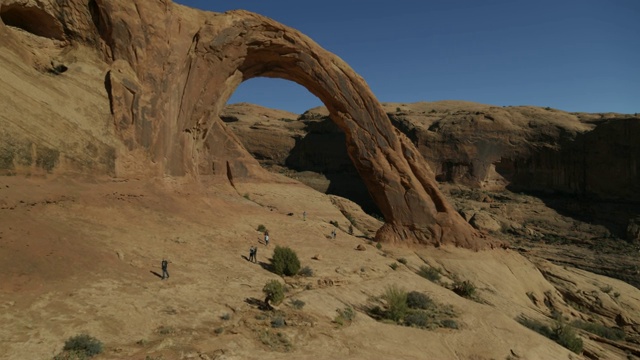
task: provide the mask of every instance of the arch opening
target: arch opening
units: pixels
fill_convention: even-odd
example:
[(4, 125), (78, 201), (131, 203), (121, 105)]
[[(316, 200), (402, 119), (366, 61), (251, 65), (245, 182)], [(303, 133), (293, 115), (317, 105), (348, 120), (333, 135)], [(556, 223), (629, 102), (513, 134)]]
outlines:
[(345, 133), (333, 122), (319, 100), (305, 88), (291, 81), (278, 78), (255, 77), (242, 82), (234, 92), (219, 116), (241, 141), (245, 148), (260, 164), (266, 170), (293, 178), (322, 193), (339, 196), (355, 202), (366, 212), (377, 217), (382, 215), (347, 152)]

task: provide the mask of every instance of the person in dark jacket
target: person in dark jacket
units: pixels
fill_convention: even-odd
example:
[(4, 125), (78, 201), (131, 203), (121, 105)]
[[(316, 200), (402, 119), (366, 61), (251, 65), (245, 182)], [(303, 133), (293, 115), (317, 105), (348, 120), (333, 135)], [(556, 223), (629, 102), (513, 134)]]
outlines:
[(168, 261), (165, 259), (163, 259), (161, 263), (162, 273), (162, 280), (169, 278), (169, 274), (167, 270), (168, 265)]

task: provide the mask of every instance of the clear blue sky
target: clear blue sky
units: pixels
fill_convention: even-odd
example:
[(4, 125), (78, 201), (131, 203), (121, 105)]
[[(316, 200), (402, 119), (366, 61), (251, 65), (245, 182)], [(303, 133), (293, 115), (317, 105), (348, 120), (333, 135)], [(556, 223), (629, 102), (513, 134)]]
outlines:
[[(308, 1), (278, 0), (176, 0), (181, 4), (210, 11), (221, 12), (240, 8), (264, 15), (300, 31), (347, 62), (364, 79), (381, 102), (408, 102), (447, 100), (464, 100), (496, 105), (521, 105), (548, 106), (568, 111), (640, 113), (640, 0), (338, 0)], [(278, 79), (257, 78), (249, 80), (239, 86), (228, 103), (247, 102), (298, 113), (322, 104), (319, 99), (295, 83)]]

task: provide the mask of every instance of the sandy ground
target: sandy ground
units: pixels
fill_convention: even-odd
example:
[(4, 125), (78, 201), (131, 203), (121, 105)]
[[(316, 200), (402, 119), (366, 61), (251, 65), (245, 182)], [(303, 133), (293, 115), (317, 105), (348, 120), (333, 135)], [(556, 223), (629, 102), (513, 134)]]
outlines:
[[(307, 358), (322, 359), (348, 358), (353, 359), (397, 358), (408, 359), (503, 359), (513, 352), (526, 359), (562, 359), (571, 356), (567, 350), (513, 321), (516, 314), (540, 312), (527, 299), (527, 291), (545, 292), (551, 288), (533, 265), (514, 251), (504, 250), (476, 253), (459, 249), (376, 248), (365, 239), (339, 231), (336, 239), (328, 239), (335, 220), (345, 229), (348, 222), (327, 196), (298, 184), (237, 184), (237, 190), (226, 184), (194, 185), (169, 179), (153, 181), (107, 179), (86, 181), (65, 178), (51, 179), (0, 177), (0, 269), (3, 274), (0, 296), (0, 351), (6, 359), (50, 358), (60, 351), (67, 338), (85, 332), (103, 341), (106, 351), (97, 359), (171, 359), (194, 358), (247, 359)], [(364, 307), (393, 283), (405, 289), (425, 292), (438, 302), (453, 306), (460, 329), (424, 330), (377, 322), (363, 312)], [(485, 279), (500, 279), (480, 287), (480, 294), (488, 300), (483, 304), (459, 297), (446, 288), (419, 277), (414, 271), (421, 265), (447, 258), (457, 265), (451, 271), (482, 284)], [(293, 247), (304, 265), (314, 269), (314, 277), (282, 278), (268, 271), (268, 259), (276, 245)], [(254, 299), (263, 299), (262, 286), (272, 278), (290, 284), (287, 299), (280, 307), (288, 325), (276, 330), (269, 325), (270, 312), (259, 310)], [(337, 310), (349, 306), (358, 310), (354, 322), (340, 327), (334, 322)], [(170, 278), (162, 282), (158, 276), (161, 258), (168, 257)], [(266, 248), (256, 228), (263, 223), (270, 231), (272, 244)], [(249, 246), (258, 245), (258, 265), (247, 261)], [(388, 266), (402, 256), (408, 261), (395, 271)], [(291, 299), (303, 300), (306, 305), (299, 311), (290, 306)], [(366, 247), (365, 251), (354, 250), (360, 243)]]

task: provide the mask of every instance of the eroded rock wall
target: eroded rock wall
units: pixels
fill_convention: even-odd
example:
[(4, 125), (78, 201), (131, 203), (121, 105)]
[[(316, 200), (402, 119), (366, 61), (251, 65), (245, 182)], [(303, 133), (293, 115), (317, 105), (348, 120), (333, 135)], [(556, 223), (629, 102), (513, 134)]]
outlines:
[[(114, 131), (123, 148), (120, 157), (133, 153), (145, 153), (150, 165), (160, 175), (201, 177), (206, 176), (226, 177), (233, 186), (234, 181), (268, 176), (219, 118), (222, 107), (241, 82), (254, 77), (276, 77), (296, 82), (314, 94), (328, 107), (331, 120), (345, 133), (348, 154), (387, 221), (376, 236), (382, 241), (439, 245), (446, 243), (472, 248), (485, 247), (485, 240), (478, 238), (471, 227), (452, 209), (438, 189), (431, 170), (409, 139), (391, 125), (384, 110), (361, 77), (340, 59), (297, 31), (262, 16), (244, 11), (235, 11), (222, 14), (199, 12), (167, 1), (119, 0), (70, 0), (55, 2), (4, 0), (0, 9), (10, 9), (11, 21), (33, 31), (51, 33), (54, 38), (64, 34), (62, 40), (71, 52), (79, 46), (89, 47), (102, 56), (108, 68), (103, 83), (109, 102)], [(25, 24), (14, 11), (32, 11), (35, 6), (47, 21), (55, 20), (43, 30)], [(122, 176), (138, 167), (118, 167)]]

